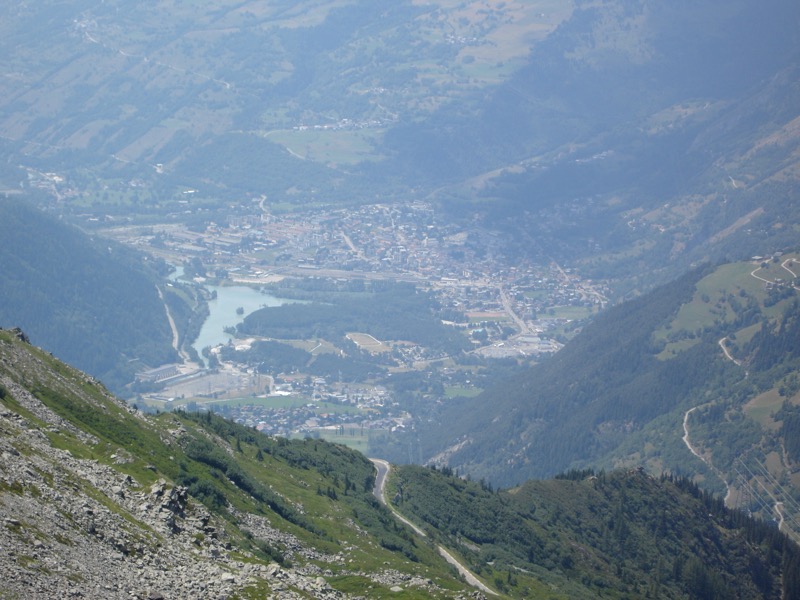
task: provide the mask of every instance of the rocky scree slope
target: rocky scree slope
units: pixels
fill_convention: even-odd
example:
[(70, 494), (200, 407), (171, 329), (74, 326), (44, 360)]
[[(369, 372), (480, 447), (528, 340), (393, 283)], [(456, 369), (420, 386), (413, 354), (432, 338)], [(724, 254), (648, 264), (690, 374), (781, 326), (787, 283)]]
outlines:
[[(231, 598), (235, 597), (312, 598), (361, 597), (332, 587), (327, 580), (334, 576), (357, 581), (355, 588), (396, 590), (456, 598), (472, 593), (451, 577), (446, 591), (429, 578), (393, 568), (411, 563), (407, 560), (394, 560), (385, 549), (369, 550), (381, 560), (373, 570), (346, 554), (352, 547), (329, 539), (318, 527), (306, 524), (323, 542), (318, 550), (301, 527), (288, 532), (285, 520), (267, 509), (250, 510), (234, 495), (208, 494), (224, 503), (221, 508), (208, 501), (204, 504), (139, 455), (147, 453), (152, 461), (171, 460), (186, 463), (180, 441), (198, 434), (167, 414), (168, 428), (114, 398), (96, 380), (68, 367), (30, 345), (22, 331), (0, 331), (0, 573), (0, 598), (102, 597), (107, 598)], [(303, 508), (295, 503), (295, 516), (276, 499), (273, 506), (301, 524)], [(358, 531), (365, 545), (378, 545), (351, 518), (350, 527)], [(108, 435), (127, 440), (127, 446), (108, 442)], [(207, 432), (205, 438), (215, 444), (221, 443)], [(137, 445), (150, 444), (149, 453)]]

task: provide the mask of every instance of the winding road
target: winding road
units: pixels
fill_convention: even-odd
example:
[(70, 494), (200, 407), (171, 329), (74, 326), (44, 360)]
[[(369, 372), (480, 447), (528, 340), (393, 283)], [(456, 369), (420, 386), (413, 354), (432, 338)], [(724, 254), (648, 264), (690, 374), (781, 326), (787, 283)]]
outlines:
[[(789, 273), (790, 273), (793, 278), (797, 278), (798, 276), (793, 270), (789, 268), (789, 264), (795, 265), (798, 264), (798, 260), (792, 257), (783, 261), (781, 267)], [(776, 284), (777, 282), (771, 280), (760, 276), (756, 274), (759, 271), (764, 267), (759, 266), (751, 272), (750, 275), (755, 278), (767, 284)], [(795, 290), (800, 290), (800, 287), (792, 283), (791, 285)]]
[(738, 366), (741, 366), (741, 361), (740, 361), (733, 357), (727, 347), (726, 342), (728, 338), (726, 337), (721, 338), (718, 342), (718, 344), (722, 350), (726, 358)]
[[(683, 422), (683, 428), (684, 434), (682, 438), (683, 442), (692, 454), (703, 462), (716, 473), (719, 478), (726, 484), (727, 492), (725, 498), (726, 505), (732, 493), (731, 487), (718, 469), (707, 459), (694, 449), (690, 441), (688, 424), (691, 413), (701, 407), (697, 406), (685, 411)], [(726, 335), (717, 342), (722, 351), (726, 359), (732, 362), (738, 366), (743, 366), (741, 361), (735, 358), (730, 352), (726, 344), (728, 339)], [(749, 274), (754, 278), (766, 283), (775, 283), (770, 280), (762, 277), (756, 273), (763, 268), (759, 265)], [(790, 264), (794, 265), (797, 261), (793, 258), (789, 258), (782, 263), (781, 267), (790, 273), (794, 277), (798, 276), (787, 266)], [(775, 503), (775, 510), (780, 517), (783, 518), (780, 503)]]
[(778, 526), (778, 531), (783, 531), (785, 519), (783, 512), (783, 502), (775, 502), (774, 509), (778, 515), (779, 519)]
[(692, 454), (698, 458), (705, 463), (707, 463), (706, 459), (694, 449), (690, 442), (689, 437), (688, 422), (690, 414), (700, 407), (693, 407), (686, 412), (684, 416), (683, 422), (683, 426), (684, 434), (682, 439), (686, 446)]
[(794, 258), (789, 258), (782, 263), (782, 268), (789, 272), (792, 276), (794, 278), (798, 277), (798, 274), (791, 270), (787, 265), (791, 263), (793, 265), (795, 265), (798, 261)]
[[(727, 505), (732, 493), (732, 489), (722, 472), (715, 467), (712, 462), (695, 450), (690, 441), (688, 425), (690, 414), (702, 406), (696, 406), (686, 411), (684, 415), (683, 424), (683, 428), (684, 434), (682, 440), (691, 453), (709, 467), (725, 485), (726, 489), (726, 494), (723, 501)], [(741, 362), (733, 357), (730, 353), (725, 343), (728, 337), (723, 337), (718, 342), (719, 347), (721, 348), (726, 358), (738, 366), (741, 366)]]
[(168, 305), (166, 302), (162, 292), (160, 288), (156, 285), (156, 289), (159, 297), (164, 306), (169, 325), (172, 333), (172, 346), (178, 353), (185, 365), (192, 361), (187, 352), (183, 350), (180, 344), (180, 337), (174, 320)]
[[(732, 494), (732, 489), (726, 478), (723, 475), (707, 458), (702, 455), (692, 446), (689, 435), (689, 420), (691, 413), (702, 406), (696, 406), (687, 410), (684, 415), (683, 424), (683, 435), (682, 440), (690, 452), (710, 468), (725, 485), (726, 489), (726, 494), (724, 500), (726, 506)], [(723, 352), (726, 359), (732, 362), (738, 366), (742, 363), (731, 355), (725, 343), (728, 337), (723, 337), (717, 342)]]
[[(400, 514), (390, 505), (386, 502), (385, 495), (385, 487), (387, 478), (391, 467), (387, 461), (380, 459), (371, 458), (370, 461), (376, 466), (377, 472), (373, 493), (376, 498), (379, 502), (390, 510), (397, 519), (408, 526), (421, 537), (428, 538), (427, 534)], [(439, 553), (445, 560), (456, 568), (460, 575), (462, 575), (468, 584), (492, 596), (499, 595), (484, 584), (446, 549), (442, 545), (437, 545), (437, 549)]]
[(385, 484), (390, 470), (390, 466), (388, 462), (380, 459), (370, 459), (376, 467), (377, 471), (375, 486), (374, 485), (373, 494), (380, 503), (388, 508), (398, 520), (411, 528), (415, 533), (421, 537), (427, 537), (427, 533), (408, 520), (399, 513), (391, 506), (386, 502), (385, 495)]
[[(716, 468), (711, 461), (699, 453), (690, 442), (689, 421), (691, 413), (705, 405), (700, 405), (689, 409), (685, 412), (683, 420), (683, 435), (682, 440), (690, 452), (708, 466), (725, 484), (727, 491), (724, 501), (727, 506), (732, 494), (732, 488), (721, 471)], [(773, 509), (779, 520), (779, 530), (783, 529), (786, 520), (784, 514), (784, 503), (775, 498), (764, 486), (774, 505)], [(729, 339), (725, 336), (719, 340), (718, 344), (726, 359), (743, 368), (743, 362), (732, 355), (726, 344)], [(781, 267), (795, 278), (799, 275), (789, 267), (799, 264), (797, 259), (792, 257), (783, 261)], [(763, 268), (759, 266), (750, 272), (750, 276), (767, 284), (774, 284), (775, 282), (757, 274)], [(791, 284), (794, 288), (800, 290), (798, 286)], [(748, 376), (747, 370), (744, 377)], [(751, 473), (752, 478), (756, 476)], [(787, 463), (786, 458), (783, 463)]]
[(691, 453), (709, 467), (725, 485), (726, 489), (726, 494), (723, 500), (726, 506), (732, 494), (732, 489), (722, 472), (717, 469), (711, 462), (694, 449), (690, 441), (688, 425), (690, 414), (702, 406), (697, 406), (685, 411), (683, 422), (683, 426), (684, 434), (682, 440)]

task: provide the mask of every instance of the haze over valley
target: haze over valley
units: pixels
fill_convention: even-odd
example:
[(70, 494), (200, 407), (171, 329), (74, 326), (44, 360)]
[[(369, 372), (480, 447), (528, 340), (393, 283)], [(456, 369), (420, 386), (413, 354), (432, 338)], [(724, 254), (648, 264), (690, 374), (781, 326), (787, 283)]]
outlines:
[[(0, 329), (0, 356), (1, 442), (16, 466), (0, 469), (0, 507), (17, 550), (8, 564), (38, 582), (37, 594), (65, 590), (26, 549), (23, 529), (53, 509), (74, 515), (79, 497), (55, 508), (53, 474), (29, 485), (19, 453), (40, 456), (35, 472), (50, 473), (64, 450), (74, 454), (69, 477), (90, 482), (119, 515), (167, 494), (171, 522), (142, 509), (142, 526), (175, 541), (173, 571), (195, 549), (208, 570), (220, 556), (231, 578), (198, 589), (159, 575), (160, 553), (136, 546), (107, 518), (108, 533), (144, 564), (153, 591), (233, 597), (371, 597), (462, 597), (462, 593), (523, 597), (553, 597), (800, 598), (794, 569), (800, 533), (800, 210), (800, 6), (790, 0), (622, 1), (325, 0), (100, 2), (46, 0), (9, 7), (0, 31)], [(292, 581), (236, 564), (238, 550), (264, 564), (280, 564)], [(11, 511), (12, 499), (36, 496), (39, 517)], [(390, 557), (392, 577), (366, 559), (371, 544)], [(386, 465), (387, 497), (372, 489), (376, 466)], [(682, 519), (692, 540), (725, 537), (727, 546), (679, 540)], [(192, 523), (219, 518), (220, 541)], [(24, 442), (20, 418), (46, 438)], [(95, 585), (100, 558), (81, 577)], [(130, 597), (148, 596), (122, 575)], [(22, 575), (1, 595), (22, 593)], [(642, 508), (657, 504), (661, 522)], [(98, 592), (73, 582), (87, 598)]]

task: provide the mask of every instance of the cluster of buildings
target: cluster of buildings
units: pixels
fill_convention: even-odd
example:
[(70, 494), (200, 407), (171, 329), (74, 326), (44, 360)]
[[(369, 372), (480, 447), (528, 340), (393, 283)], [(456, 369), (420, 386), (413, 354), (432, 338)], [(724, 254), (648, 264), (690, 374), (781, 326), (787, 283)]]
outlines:
[[(383, 204), (291, 214), (272, 214), (264, 197), (220, 223), (212, 223), (201, 229), (174, 224), (120, 230), (121, 241), (140, 246), (172, 263), (179, 264), (200, 283), (214, 280), (261, 286), (288, 277), (311, 277), (337, 280), (408, 281), (435, 294), (445, 321), (465, 332), (477, 357), (527, 359), (560, 350), (560, 336), (571, 314), (587, 316), (606, 302), (606, 289), (547, 259), (535, 259), (514, 249), (513, 240), (466, 220), (461, 223), (440, 217), (432, 205), (422, 201), (408, 204)], [(245, 365), (226, 363), (218, 373), (204, 372), (181, 378), (159, 396), (166, 398), (194, 398), (199, 408), (206, 406), (244, 424), (273, 435), (315, 435), (322, 432), (390, 430), (406, 426), (409, 416), (396, 407), (383, 389), (344, 389), (340, 384), (309, 379), (272, 381), (268, 389), (253, 380)], [(392, 355), (402, 369), (426, 368), (441, 358), (416, 345), (395, 345)], [(140, 380), (154, 382), (174, 376), (171, 369), (139, 373)], [(278, 403), (268, 401), (276, 395), (291, 396), (292, 402)], [(243, 389), (253, 402), (241, 403)]]
[(296, 402), (273, 402), (266, 396), (254, 397), (252, 403), (230, 402), (219, 400), (197, 403), (191, 408), (208, 408), (247, 427), (252, 427), (268, 435), (293, 436), (344, 435), (368, 437), (371, 430), (392, 431), (408, 426), (411, 416), (392, 402), (390, 392), (381, 386), (328, 383), (323, 378), (316, 378), (310, 382), (300, 379), (284, 381), (276, 385), (273, 397), (294, 398)]
[(202, 265), (202, 277), (256, 285), (271, 282), (286, 276), (318, 276), (322, 277), (407, 280), (435, 291), (447, 307), (462, 313), (499, 311), (506, 313), (519, 333), (533, 333), (519, 324), (540, 318), (555, 307), (574, 306), (597, 307), (605, 303), (607, 290), (601, 285), (581, 280), (571, 271), (548, 260), (533, 260), (517, 251), (505, 236), (468, 223), (460, 224), (438, 218), (432, 205), (425, 203), (367, 205), (353, 208), (278, 215), (270, 213), (263, 198), (250, 213), (231, 215), (226, 224), (211, 224), (203, 231), (193, 231), (181, 225), (154, 226), (132, 234), (130, 229), (125, 230), (126, 242), (148, 246), (150, 251), (175, 264), (194, 262)]

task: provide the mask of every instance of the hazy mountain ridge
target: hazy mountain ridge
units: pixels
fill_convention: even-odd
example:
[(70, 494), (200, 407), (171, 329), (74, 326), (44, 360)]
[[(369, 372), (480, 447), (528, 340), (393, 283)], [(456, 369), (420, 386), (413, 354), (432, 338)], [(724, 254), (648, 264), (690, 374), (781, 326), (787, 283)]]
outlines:
[(0, 199), (0, 264), (0, 326), (22, 326), (34, 342), (67, 359), (119, 390), (132, 381), (135, 372), (145, 366), (154, 367), (176, 360), (177, 356), (172, 346), (172, 336), (163, 304), (158, 295), (157, 283), (162, 275), (155, 261), (143, 262), (141, 257), (130, 250), (109, 242), (90, 238), (81, 231), (42, 213), (24, 200)]
[(792, 199), (797, 186), (797, 103), (796, 68), (791, 66), (735, 101), (693, 101), (676, 104), (580, 145), (525, 161), (516, 166), (471, 181), (487, 202), (496, 204), (493, 218), (512, 236), (517, 222), (527, 224), (521, 242), (572, 259), (585, 275), (621, 281), (621, 291), (676, 277), (693, 264), (741, 259), (781, 251), (796, 245), (796, 233), (790, 225), (797, 220), (797, 208)]
[[(265, 197), (279, 210), (423, 196), (440, 200), (454, 219), (473, 212), (535, 254), (545, 250), (575, 264), (591, 277), (615, 280), (623, 292), (675, 278), (697, 261), (739, 259), (786, 248), (798, 215), (790, 199), (797, 186), (797, 72), (800, 12), (791, 0), (685, 3), (603, 1), (569, 4), (510, 2), (488, 8), (472, 2), (396, 3), (389, 7), (342, 1), (201, 4), (192, 11), (166, 0), (152, 6), (121, 10), (116, 3), (87, 6), (39, 5), (14, 11), (8, 21), (6, 103), (0, 103), (1, 152), (28, 169), (29, 185), (46, 185), (56, 197), (71, 199), (57, 209), (75, 215), (176, 219), (202, 223), (226, 219), (233, 199), (239, 211)], [(9, 188), (20, 183), (11, 172), (3, 177)], [(56, 172), (64, 180), (54, 185), (46, 174)]]
[[(453, 128), (457, 135), (485, 134), (484, 145), (496, 154), (518, 161), (571, 144), (586, 143), (601, 133), (610, 134), (679, 103), (732, 101), (772, 78), (780, 70), (796, 64), (799, 49), (792, 23), (797, 23), (800, 15), (792, 2), (778, 1), (767, 10), (753, 2), (723, 3), (715, 0), (703, 3), (603, 2), (576, 3), (575, 11), (549, 37), (533, 48), (527, 64), (494, 90), (477, 108), (480, 118)], [(435, 128), (436, 117), (427, 120)], [(425, 139), (421, 128), (419, 138)]]
[[(468, 147), (479, 147), (496, 157), (491, 170), (438, 193), (458, 210), (458, 198), (474, 194), (486, 201), (487, 215), (512, 235), (524, 223), (526, 243), (575, 260), (584, 273), (603, 278), (630, 278), (633, 287), (651, 279), (669, 280), (700, 260), (729, 260), (781, 250), (796, 243), (784, 226), (797, 220), (791, 198), (797, 186), (797, 148), (796, 141), (798, 40), (785, 24), (798, 22), (800, 15), (792, 3), (777, 3), (769, 8), (743, 3), (725, 7), (713, 2), (690, 6), (657, 6), (643, 2), (578, 7), (572, 17), (532, 51), (531, 65), (519, 71), (484, 104), (478, 123), (487, 124), (485, 140), (475, 139), (481, 126), (453, 129), (470, 133)], [(647, 57), (640, 64), (578, 49), (597, 47), (620, 31), (631, 51)], [(770, 53), (756, 40), (771, 26)], [(504, 168), (497, 165), (496, 156), (510, 161)], [(706, 27), (714, 34), (699, 34)]]
[[(8, 22), (7, 50), (10, 76), (0, 121), (6, 152), (23, 154), (28, 167), (68, 170), (72, 179), (87, 170), (107, 179), (139, 177), (146, 182), (139, 200), (158, 206), (187, 186), (200, 187), (203, 195), (269, 194), (281, 200), (291, 187), (326, 201), (347, 198), (347, 192), (337, 193), (343, 182), (361, 196), (364, 173), (339, 166), (382, 159), (381, 138), (398, 120), (409, 121), (468, 96), (506, 76), (511, 64), (521, 64), (531, 44), (554, 27), (569, 9), (559, 8), (542, 21), (536, 6), (516, 1), (488, 11), (477, 10), (477, 2), (455, 8), (445, 3), (416, 4), (407, 1), (380, 8), (369, 2), (241, 3), (203, 4), (190, 11), (168, 0), (152, 6), (120, 9), (120, 5), (39, 5), (13, 11)], [(221, 136), (235, 157), (221, 155), (215, 136)], [(245, 155), (255, 161), (250, 169), (236, 168)], [(288, 168), (294, 181), (284, 181), (279, 175)], [(125, 191), (114, 181), (114, 196)], [(469, 49), (469, 60), (460, 54)]]

